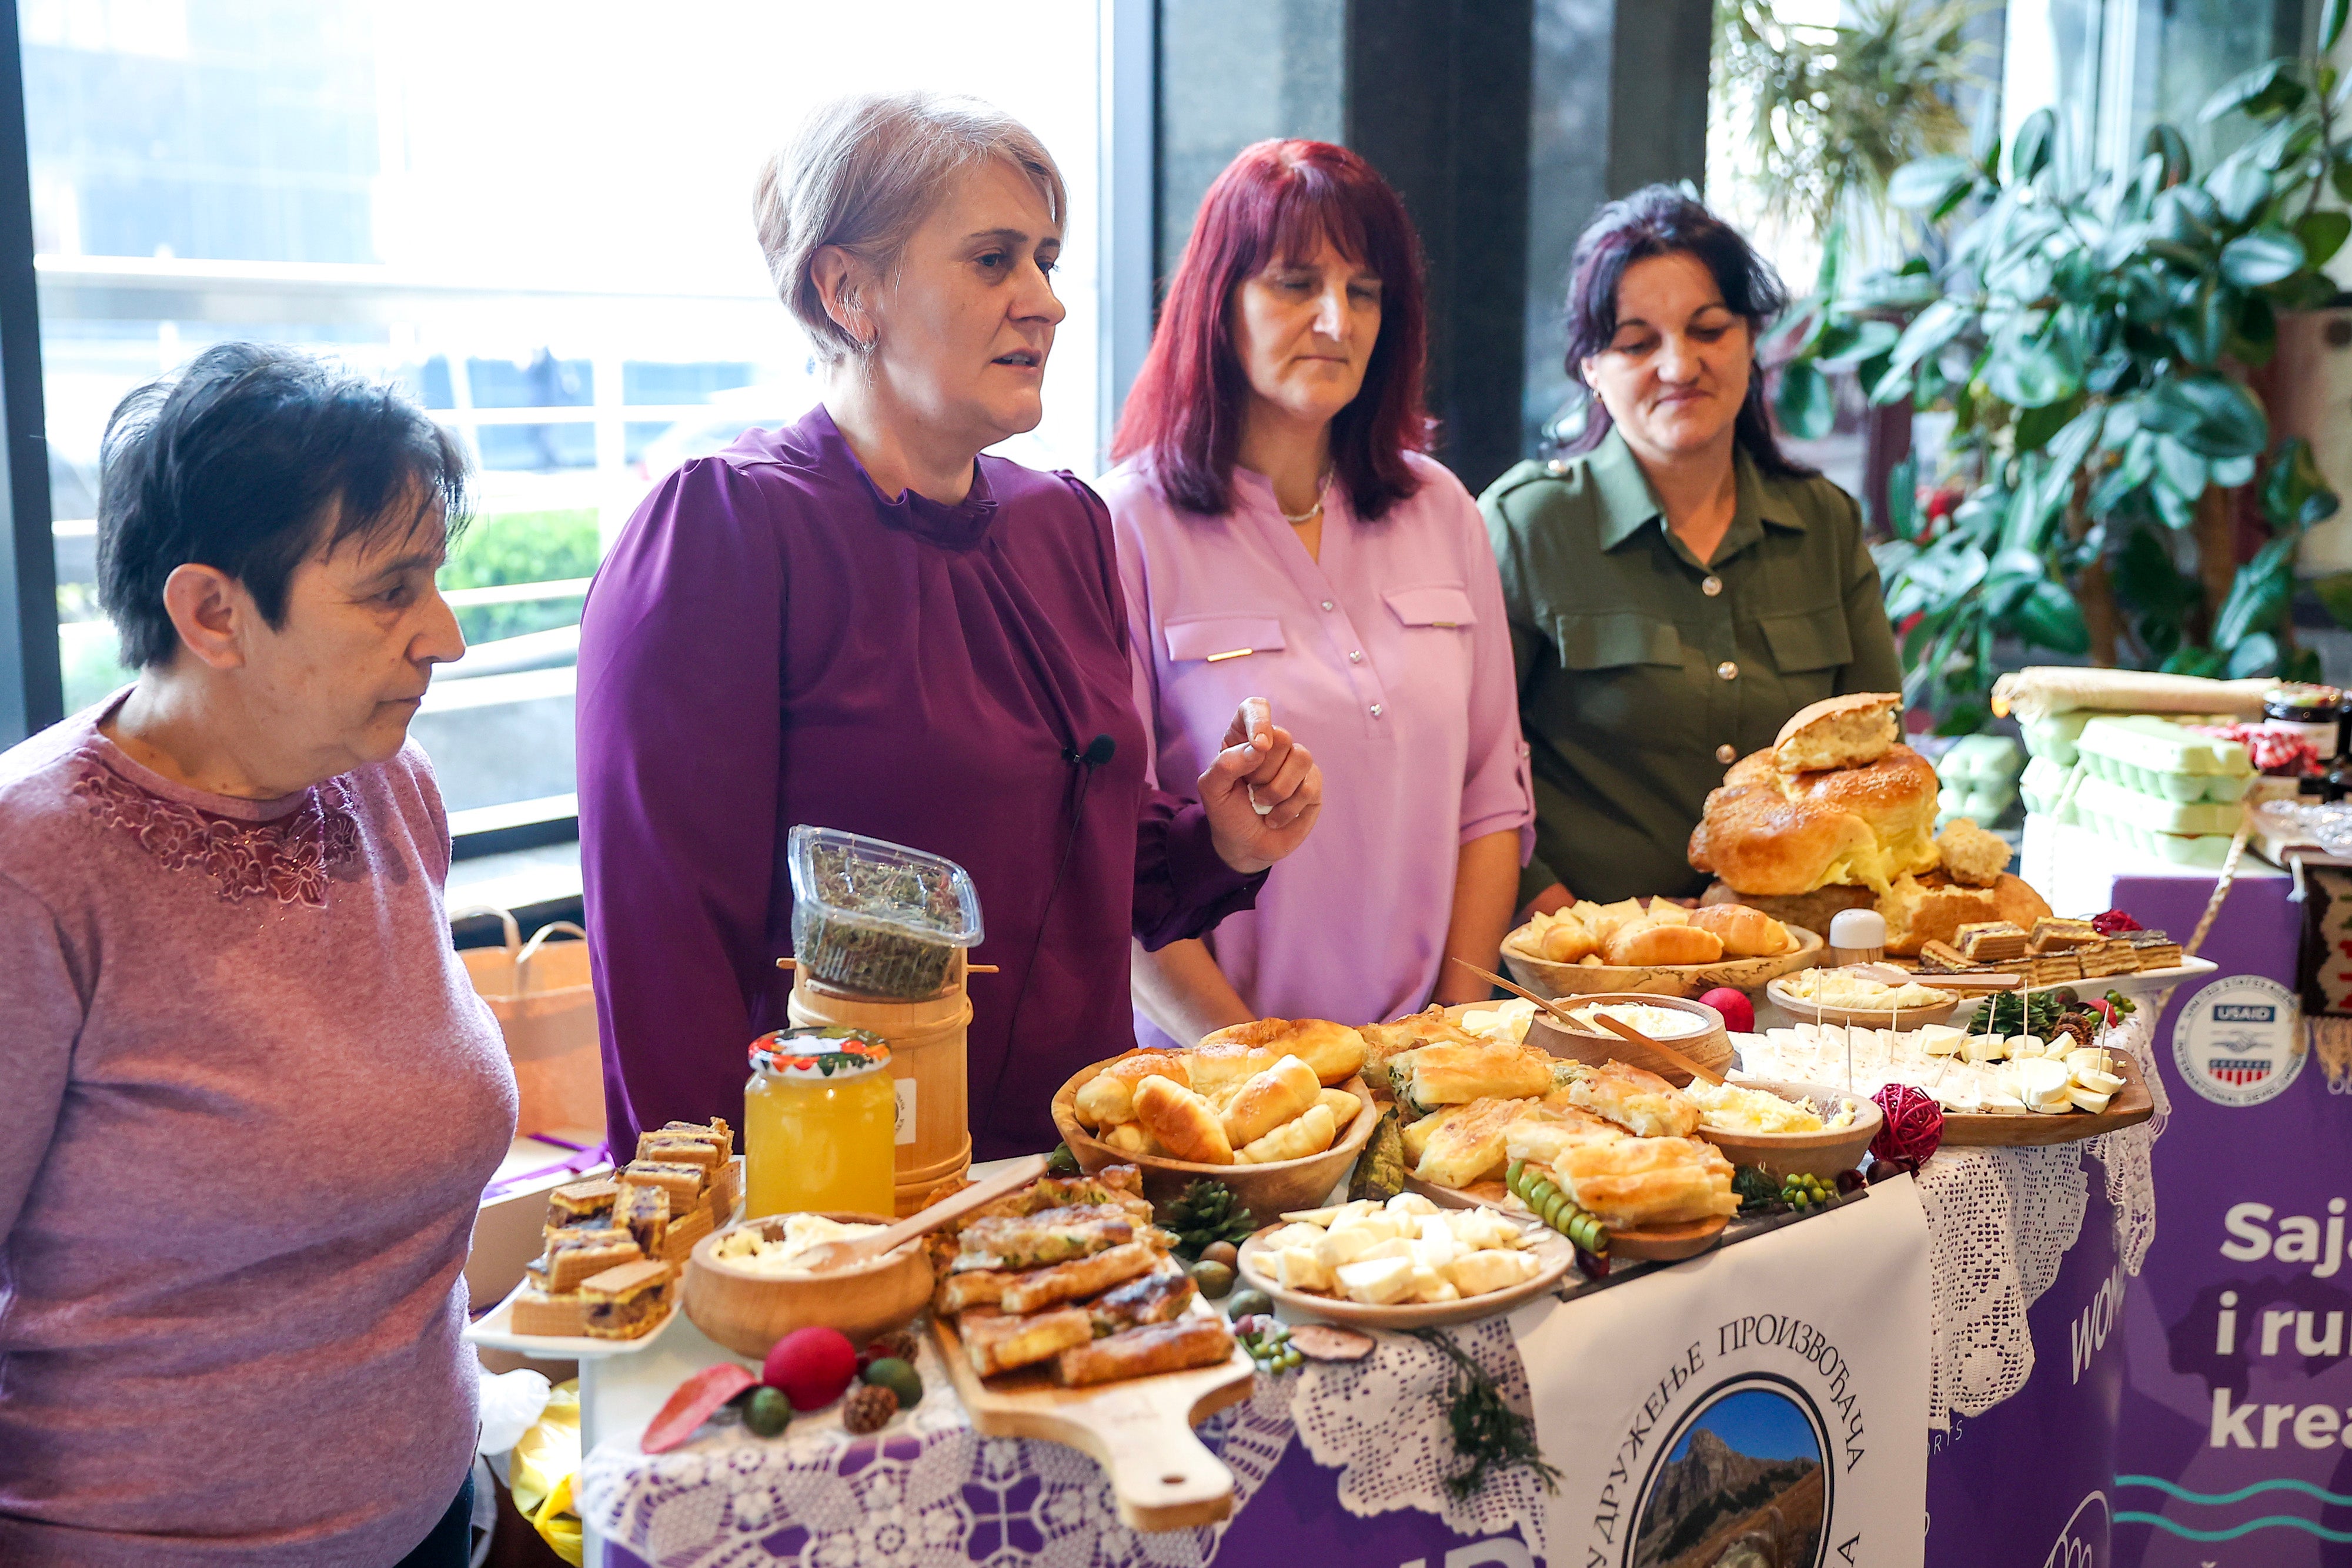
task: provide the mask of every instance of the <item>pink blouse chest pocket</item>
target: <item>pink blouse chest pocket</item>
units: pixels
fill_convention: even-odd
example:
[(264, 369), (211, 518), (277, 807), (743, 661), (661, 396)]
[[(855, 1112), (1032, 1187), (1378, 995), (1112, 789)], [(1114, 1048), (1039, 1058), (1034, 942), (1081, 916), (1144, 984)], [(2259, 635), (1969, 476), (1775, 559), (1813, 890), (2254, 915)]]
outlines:
[(1216, 664), (1243, 660), (1251, 655), (1284, 650), (1286, 640), (1280, 619), (1272, 616), (1217, 615), (1191, 617), (1167, 622), (1161, 628), (1171, 663), (1200, 662)]
[(1469, 701), (1474, 672), (1473, 629), (1478, 619), (1467, 591), (1458, 584), (1436, 583), (1385, 590), (1382, 596), (1399, 625), (1391, 633), (1402, 654), (1385, 673), (1404, 701), (1415, 698), (1446, 711)]
[(1407, 627), (1447, 630), (1469, 628), (1476, 623), (1476, 614), (1465, 589), (1457, 584), (1431, 584), (1387, 590), (1382, 596), (1399, 621)]

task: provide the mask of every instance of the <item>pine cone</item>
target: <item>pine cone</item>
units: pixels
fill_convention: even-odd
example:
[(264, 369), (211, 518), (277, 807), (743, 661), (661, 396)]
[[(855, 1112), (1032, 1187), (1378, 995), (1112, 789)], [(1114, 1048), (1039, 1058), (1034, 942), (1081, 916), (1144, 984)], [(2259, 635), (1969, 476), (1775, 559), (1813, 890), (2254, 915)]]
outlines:
[(843, 1421), (845, 1428), (852, 1435), (866, 1436), (880, 1430), (899, 1411), (897, 1395), (888, 1387), (877, 1385), (862, 1385), (851, 1391), (843, 1403)]
[(917, 1341), (912, 1333), (904, 1330), (897, 1330), (878, 1335), (866, 1345), (865, 1355), (867, 1361), (893, 1357), (913, 1365), (917, 1358)]

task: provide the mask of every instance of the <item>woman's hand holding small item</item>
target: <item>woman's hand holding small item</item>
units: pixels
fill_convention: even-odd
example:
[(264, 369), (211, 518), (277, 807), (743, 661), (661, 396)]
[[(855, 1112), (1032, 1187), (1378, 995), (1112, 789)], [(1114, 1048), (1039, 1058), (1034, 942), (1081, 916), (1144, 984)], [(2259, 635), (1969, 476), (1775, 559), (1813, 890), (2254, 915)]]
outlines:
[(1263, 870), (1297, 848), (1311, 830), (1321, 804), (1322, 776), (1308, 749), (1272, 722), (1270, 705), (1264, 697), (1249, 697), (1241, 704), (1225, 736), (1223, 747), (1199, 779), (1200, 794), (1220, 859), (1244, 874)]

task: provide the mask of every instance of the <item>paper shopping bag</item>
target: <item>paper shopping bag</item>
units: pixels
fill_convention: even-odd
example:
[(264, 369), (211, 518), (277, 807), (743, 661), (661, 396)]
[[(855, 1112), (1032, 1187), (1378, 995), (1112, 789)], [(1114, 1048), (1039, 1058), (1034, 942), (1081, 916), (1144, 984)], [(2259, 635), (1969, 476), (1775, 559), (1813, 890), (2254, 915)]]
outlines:
[(526, 1135), (555, 1129), (601, 1129), (605, 1122), (600, 1048), (585, 931), (572, 922), (551, 922), (524, 944), (512, 914), (500, 908), (453, 910), (452, 918), (490, 915), (501, 920), (506, 936), (503, 946), (468, 949), (459, 953), (475, 985), (501, 1027), (520, 1092), (519, 1134)]

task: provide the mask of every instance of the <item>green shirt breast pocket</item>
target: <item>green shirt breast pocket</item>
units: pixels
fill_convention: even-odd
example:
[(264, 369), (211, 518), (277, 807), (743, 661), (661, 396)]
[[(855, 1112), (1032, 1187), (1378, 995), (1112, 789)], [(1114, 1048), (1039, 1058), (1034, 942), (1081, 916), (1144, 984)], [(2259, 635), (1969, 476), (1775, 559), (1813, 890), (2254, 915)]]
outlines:
[(1685, 648), (1675, 622), (1636, 610), (1561, 613), (1554, 617), (1554, 638), (1565, 678), (1560, 683), (1573, 712), (1561, 715), (1563, 728), (1595, 736), (1639, 737), (1695, 717), (1697, 706), (1684, 672)]
[(1783, 690), (1783, 704), (1790, 711), (1837, 694), (1838, 676), (1854, 658), (1851, 632), (1842, 606), (1832, 605), (1814, 610), (1759, 617), (1759, 626)]

